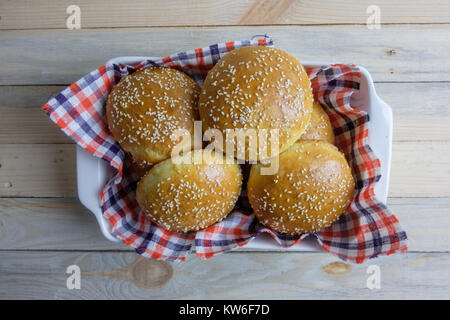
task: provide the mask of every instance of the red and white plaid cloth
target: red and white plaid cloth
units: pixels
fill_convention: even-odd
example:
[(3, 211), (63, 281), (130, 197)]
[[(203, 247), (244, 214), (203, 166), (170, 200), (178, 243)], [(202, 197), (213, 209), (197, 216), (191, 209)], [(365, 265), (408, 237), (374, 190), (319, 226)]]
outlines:
[[(121, 78), (141, 68), (156, 66), (176, 68), (185, 72), (201, 85), (207, 73), (222, 56), (235, 48), (252, 45), (273, 45), (270, 38), (255, 40), (229, 42), (175, 54), (164, 58), (144, 61), (134, 66), (110, 64), (98, 68), (71, 85), (46, 103), (43, 108), (50, 118), (79, 145), (98, 157), (108, 162), (115, 170), (115, 174), (105, 186), (99, 197), (104, 217), (113, 224), (113, 234), (143, 256), (174, 261), (186, 259), (186, 255), (194, 248), (199, 258), (210, 258), (216, 254), (244, 246), (262, 232), (267, 232), (282, 246), (292, 246), (308, 235), (290, 236), (279, 234), (259, 224), (254, 214), (236, 209), (223, 221), (201, 231), (190, 233), (176, 233), (161, 228), (144, 217), (135, 199), (137, 176), (133, 174), (123, 175), (124, 153), (109, 132), (104, 117), (104, 105), (109, 91)], [(313, 234), (324, 249), (345, 260), (361, 263), (366, 259), (407, 249), (406, 241), (407, 237), (394, 214), (374, 196), (374, 185), (380, 178), (380, 161), (375, 157), (368, 144), (368, 114), (350, 107), (350, 96), (359, 89), (360, 73), (357, 67), (337, 64), (308, 71), (315, 97), (324, 107), (334, 127), (337, 145), (346, 156), (352, 169), (356, 182), (356, 192), (353, 201), (346, 212), (332, 226)]]

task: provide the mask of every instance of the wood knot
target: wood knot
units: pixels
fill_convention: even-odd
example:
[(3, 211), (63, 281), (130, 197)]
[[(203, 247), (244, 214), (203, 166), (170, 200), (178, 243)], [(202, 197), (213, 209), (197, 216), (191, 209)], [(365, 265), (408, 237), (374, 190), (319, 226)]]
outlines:
[(160, 288), (168, 283), (172, 278), (174, 273), (172, 265), (168, 262), (164, 261), (160, 261), (142, 257), (139, 257), (131, 263), (121, 268), (99, 272), (83, 272), (84, 275), (89, 276), (101, 276), (118, 279), (128, 282), (143, 290)]
[(173, 267), (169, 262), (151, 259), (140, 257), (132, 265), (132, 282), (138, 287), (142, 289), (150, 289), (159, 288), (167, 284), (173, 276)]
[(3, 184), (4, 188), (11, 188), (13, 186), (11, 182), (6, 182)]
[(343, 262), (337, 261), (338, 262), (333, 262), (326, 265), (322, 267), (322, 269), (325, 273), (333, 275), (337, 275), (344, 274), (348, 273), (350, 271), (351, 267), (349, 264)]
[(389, 56), (393, 56), (397, 54), (396, 50), (394, 49), (391, 49), (387, 50), (387, 55)]

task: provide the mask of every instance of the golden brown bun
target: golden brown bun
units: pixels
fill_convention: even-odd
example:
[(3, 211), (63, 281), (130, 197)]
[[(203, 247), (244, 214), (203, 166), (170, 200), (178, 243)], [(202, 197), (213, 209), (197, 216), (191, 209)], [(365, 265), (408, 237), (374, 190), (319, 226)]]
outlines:
[(260, 175), (261, 164), (253, 165), (251, 171), (247, 190), (250, 203), (257, 217), (262, 224), (279, 232), (294, 235), (318, 231), (330, 225), (345, 211), (352, 200), (355, 186), (351, 171), (343, 154), (333, 145), (320, 141), (299, 141), (279, 156), (279, 172), (274, 175)]
[(170, 136), (178, 129), (185, 129), (192, 134), (194, 121), (196, 117), (198, 98), (200, 88), (193, 79), (182, 72), (174, 69), (153, 67), (137, 71), (131, 75), (125, 77), (113, 88), (108, 97), (106, 105), (106, 118), (111, 133), (125, 151), (131, 153), (136, 162), (151, 165), (170, 157), (173, 148), (180, 140), (172, 140)]
[[(242, 177), (239, 165), (233, 161), (230, 165), (225, 162), (225, 158), (220, 154), (197, 149), (180, 157), (171, 158), (157, 164), (138, 183), (136, 194), (136, 198), (143, 211), (152, 221), (168, 230), (179, 232), (187, 232), (202, 229), (212, 225), (226, 217), (234, 207), (240, 193), (242, 181)], [(195, 161), (188, 161), (194, 157)], [(203, 162), (198, 161), (203, 157)]]
[[(212, 129), (218, 129), (226, 136), (226, 129), (279, 129), (279, 152), (284, 151), (297, 140), (305, 131), (310, 119), (313, 98), (311, 90), (309, 78), (300, 62), (294, 57), (279, 49), (267, 47), (251, 46), (236, 49), (227, 54), (209, 71), (201, 92), (199, 102), (199, 111), (200, 117), (203, 122), (203, 130)], [(275, 151), (266, 155), (264, 151), (259, 149), (253, 155), (249, 153), (249, 143), (247, 140), (245, 144), (234, 146), (234, 150), (239, 149), (247, 160), (255, 161), (278, 155)], [(222, 150), (220, 145), (215, 144), (216, 148)], [(271, 142), (266, 138), (266, 142), (269, 146)], [(235, 154), (240, 160), (244, 157)]]
[(332, 125), (328, 116), (320, 104), (314, 101), (313, 104), (313, 110), (311, 114), (311, 119), (306, 131), (301, 137), (300, 140), (319, 140), (327, 142), (331, 144), (335, 144), (335, 138)]

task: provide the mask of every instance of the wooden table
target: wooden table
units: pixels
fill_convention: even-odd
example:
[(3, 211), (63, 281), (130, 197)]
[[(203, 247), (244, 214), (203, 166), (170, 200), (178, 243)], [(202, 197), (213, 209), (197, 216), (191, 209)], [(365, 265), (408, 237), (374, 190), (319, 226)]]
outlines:
[[(98, 0), (20, 0), (0, 2), (0, 299), (24, 298), (120, 298), (168, 299), (177, 298), (210, 299), (232, 298), (271, 299), (336, 298), (450, 298), (450, 3), (437, 0), (424, 1), (352, 0), (342, 3), (338, 1), (203, 0), (197, 1), (109, 1), (107, 5)], [(184, 263), (172, 264), (139, 258), (128, 246), (109, 242), (102, 237), (93, 216), (79, 203), (76, 192), (75, 145), (39, 110), (50, 94), (58, 91), (112, 57), (131, 55), (161, 56), (226, 40), (246, 39), (265, 32), (273, 38), (277, 46), (290, 52), (302, 60), (349, 62), (365, 66), (373, 75), (379, 95), (394, 109), (394, 132), (392, 170), (388, 203), (395, 212), (409, 235), (409, 252), (372, 260), (362, 265), (347, 264), (325, 252), (280, 253), (238, 251), (218, 256), (208, 261), (200, 261), (193, 255)], [(76, 3), (81, 9), (81, 30), (67, 30), (66, 25), (66, 7)], [(70, 290), (66, 288), (67, 266), (76, 264), (81, 268), (81, 290)], [(366, 286), (368, 266), (375, 264), (381, 269), (381, 289), (369, 290)], [(366, 25), (368, 5), (379, 5), (382, 25), (380, 29), (369, 29)]]

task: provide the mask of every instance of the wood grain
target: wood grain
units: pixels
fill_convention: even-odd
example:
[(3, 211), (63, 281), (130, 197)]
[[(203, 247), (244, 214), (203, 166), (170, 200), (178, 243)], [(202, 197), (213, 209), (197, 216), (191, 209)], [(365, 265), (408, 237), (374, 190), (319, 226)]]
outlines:
[(420, 112), (416, 112), (412, 107), (410, 116), (394, 116), (393, 141), (450, 141), (450, 117), (442, 116), (419, 116)]
[(76, 195), (75, 145), (69, 144), (2, 144), (0, 147), (0, 197), (25, 197), (29, 196), (36, 197), (75, 197)]
[(430, 116), (445, 117), (450, 117), (450, 109), (447, 95), (450, 94), (450, 82), (418, 82), (416, 83), (406, 82), (404, 83), (376, 83), (375, 87), (379, 96), (390, 105), (393, 110), (394, 118), (398, 116), (407, 117), (426, 117)]
[(46, 103), (49, 98), (54, 94), (58, 93), (66, 87), (65, 85), (60, 85), (56, 86), (0, 86), (0, 108), (7, 107), (34, 107), (41, 106)]
[[(101, 235), (98, 225), (93, 215), (79, 203), (78, 199), (2, 198), (0, 202), (0, 250), (77, 250), (90, 251), (117, 250), (133, 251), (130, 247), (108, 241)], [(450, 209), (450, 198), (389, 198), (388, 204), (400, 221), (403, 227), (407, 232), (409, 240), (408, 246), (411, 251), (445, 252), (450, 250), (450, 223), (448, 216)]]
[(289, 52), (303, 61), (314, 61), (355, 63), (366, 67), (376, 81), (450, 81), (450, 68), (447, 58), (439, 53), (447, 51), (450, 46), (450, 39), (447, 35), (450, 27), (446, 25), (389, 25), (377, 30), (370, 30), (363, 26), (340, 26), (270, 27), (170, 28), (126, 29), (98, 29), (71, 31), (67, 30), (43, 30), (3, 31), (0, 40), (0, 70), (0, 85), (51, 85), (72, 83), (85, 74), (102, 65), (110, 58), (121, 56), (140, 55), (165, 56), (179, 51), (192, 49), (223, 41), (239, 39), (248, 39), (255, 35), (267, 33), (274, 39), (276, 46)]
[(38, 107), (32, 108), (5, 108), (0, 108), (2, 116), (0, 118), (0, 143), (13, 144), (30, 144), (53, 143), (74, 143), (58, 126), (51, 121), (42, 109)]
[(48, 249), (57, 250), (87, 250), (91, 251), (108, 250), (121, 250), (132, 251), (132, 248), (121, 243), (114, 243), (105, 239), (101, 233), (97, 222), (93, 214), (86, 209), (76, 198), (64, 199), (22, 198), (18, 199), (10, 198), (0, 198), (0, 250), (11, 250), (15, 249), (38, 250)]
[(450, 142), (431, 141), (429, 142), (397, 142), (393, 144), (392, 153), (392, 159), (391, 176), (389, 192), (389, 197), (450, 197), (450, 191), (448, 187), (450, 184), (450, 154)]
[(253, 1), (246, 11), (242, 14), (237, 23), (239, 25), (254, 25), (273, 24), (277, 24), (277, 22), (287, 20), (283, 18), (288, 15), (289, 11), (293, 6), (296, 1), (294, 0), (283, 0), (279, 1), (263, 0), (257, 0)]
[[(450, 4), (437, 0), (426, 1), (414, 0), (408, 1), (404, 0), (398, 1), (379, 0), (375, 3), (370, 0), (348, 0), (344, 2), (338, 2), (330, 0), (315, 1), (311, 0), (284, 0), (280, 1), (270, 0), (199, 0), (193, 1), (173, 0), (169, 1), (153, 0), (148, 1), (140, 0), (121, 1), (117, 0), (108, 1), (107, 7), (101, 0), (79, 0), (75, 2), (81, 10), (81, 28), (106, 28), (129, 27), (214, 25), (254, 25), (269, 24), (282, 25), (305, 24), (365, 24), (369, 15), (367, 11), (368, 6), (375, 4), (381, 9), (381, 23), (450, 23)], [(46, 0), (17, 0), (0, 2), (0, 29), (21, 29), (66, 28), (66, 8), (74, 2), (69, 0), (56, 1)]]
[(417, 251), (430, 252), (437, 251), (450, 252), (450, 222), (448, 218), (450, 211), (450, 198), (388, 198), (388, 205), (393, 211), (399, 220), (403, 228), (407, 231), (408, 239), (408, 246), (411, 251)]
[[(220, 255), (208, 261), (202, 261), (193, 256), (189, 257), (187, 262), (172, 265), (173, 278), (166, 267), (148, 261), (148, 267), (155, 271), (144, 273), (145, 268), (140, 271), (135, 269), (137, 257), (135, 253), (99, 252), (13, 252), (0, 252), (0, 299), (131, 299), (310, 299), (431, 299), (436, 298), (445, 299), (450, 297), (450, 253), (408, 253), (374, 259), (363, 265), (351, 265), (347, 273), (333, 272), (342, 266), (334, 264), (339, 260), (328, 253), (234, 253)], [(68, 290), (66, 286), (67, 277), (66, 270), (69, 265), (78, 265), (81, 270), (81, 290)], [(368, 275), (366, 271), (368, 266), (374, 264), (379, 265), (381, 274), (381, 290), (369, 290), (366, 286)], [(149, 289), (158, 283), (163, 283), (159, 289)], [(146, 289), (138, 288), (139, 284), (147, 285)], [(130, 273), (138, 273), (133, 279)]]

